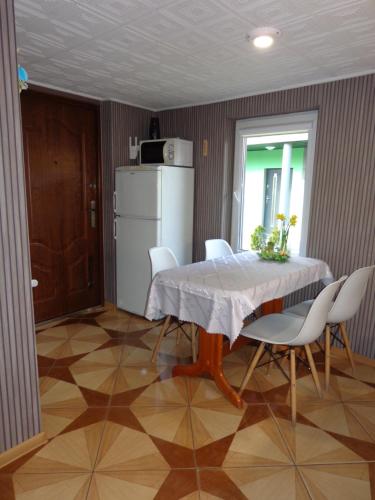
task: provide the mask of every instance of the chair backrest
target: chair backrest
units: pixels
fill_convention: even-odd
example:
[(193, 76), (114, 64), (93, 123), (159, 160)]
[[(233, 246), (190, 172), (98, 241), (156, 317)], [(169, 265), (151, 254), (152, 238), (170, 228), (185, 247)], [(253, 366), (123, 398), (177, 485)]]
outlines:
[(374, 271), (375, 266), (365, 267), (358, 269), (350, 275), (342, 287), (328, 315), (328, 323), (339, 323), (347, 320), (353, 317), (358, 310), (366, 290), (367, 285), (370, 278)]
[(293, 342), (293, 345), (303, 345), (312, 343), (321, 335), (327, 321), (328, 314), (332, 306), (333, 299), (339, 288), (346, 278), (346, 275), (335, 282), (330, 284), (321, 291), (314, 301), (307, 315), (300, 331), (298, 335)]
[(156, 274), (161, 271), (171, 269), (179, 266), (177, 259), (172, 250), (167, 247), (153, 247), (148, 250), (151, 263), (151, 268), (152, 280)]
[(217, 258), (226, 256), (233, 255), (233, 251), (229, 244), (225, 240), (221, 239), (211, 239), (205, 241), (205, 247), (206, 253), (205, 260), (209, 260)]

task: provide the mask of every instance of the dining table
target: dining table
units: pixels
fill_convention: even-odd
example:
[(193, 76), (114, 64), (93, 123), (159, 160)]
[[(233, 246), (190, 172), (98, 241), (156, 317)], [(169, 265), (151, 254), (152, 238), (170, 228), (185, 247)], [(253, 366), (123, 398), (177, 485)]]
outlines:
[[(234, 346), (240, 335), (244, 320), (261, 306), (262, 314), (267, 314), (281, 312), (283, 307), (283, 297), (320, 280), (332, 280), (332, 275), (328, 265), (321, 260), (299, 256), (291, 256), (287, 262), (262, 261), (255, 252), (246, 251), (228, 256), (181, 266), (160, 272), (154, 278), (150, 287), (145, 315), (150, 320), (158, 319), (166, 315), (170, 315), (182, 321), (196, 324), (199, 328), (199, 351), (197, 361), (191, 364), (174, 366), (173, 371), (174, 376), (200, 376), (204, 374), (211, 375), (217, 386), (235, 406), (241, 408), (244, 402), (237, 392), (228, 382), (223, 371), (223, 358)], [(225, 336), (229, 341), (224, 344)]]

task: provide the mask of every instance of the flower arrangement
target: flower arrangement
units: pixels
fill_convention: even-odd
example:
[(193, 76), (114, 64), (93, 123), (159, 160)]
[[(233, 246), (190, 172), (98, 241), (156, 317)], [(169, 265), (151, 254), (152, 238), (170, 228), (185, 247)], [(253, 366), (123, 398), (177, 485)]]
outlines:
[(269, 260), (281, 262), (286, 262), (289, 257), (288, 249), (287, 246), (290, 228), (296, 226), (297, 222), (297, 216), (293, 215), (288, 219), (284, 214), (280, 213), (276, 215), (276, 220), (279, 221), (279, 227), (274, 229), (267, 239), (266, 231), (263, 226), (257, 226), (251, 236), (251, 249), (256, 250), (260, 258), (264, 260)]

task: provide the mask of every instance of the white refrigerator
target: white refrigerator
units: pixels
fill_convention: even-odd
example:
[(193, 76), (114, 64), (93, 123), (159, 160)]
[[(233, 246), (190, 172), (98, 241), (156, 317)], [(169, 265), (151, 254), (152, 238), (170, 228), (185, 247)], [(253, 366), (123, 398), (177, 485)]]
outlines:
[(161, 166), (118, 167), (115, 174), (114, 217), (116, 249), (117, 307), (142, 316), (144, 315), (149, 286), (151, 281), (151, 266), (148, 254), (148, 249), (155, 246), (166, 246), (172, 249), (181, 265), (192, 263), (193, 216), (194, 198), (194, 169), (187, 167)]

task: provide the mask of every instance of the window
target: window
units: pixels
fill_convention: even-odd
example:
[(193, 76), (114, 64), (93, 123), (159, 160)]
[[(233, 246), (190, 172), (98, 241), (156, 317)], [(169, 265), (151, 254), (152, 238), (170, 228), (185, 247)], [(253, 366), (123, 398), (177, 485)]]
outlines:
[(292, 253), (305, 255), (307, 239), (313, 162), (317, 116), (317, 112), (310, 112), (255, 119), (238, 121), (236, 128), (236, 139), (232, 225), (232, 245), (237, 251), (250, 249), (250, 235), (258, 225), (263, 225), (270, 234), (275, 226), (275, 215), (280, 212), (288, 215), (297, 214), (298, 224), (290, 234), (288, 245)]

